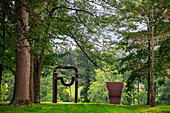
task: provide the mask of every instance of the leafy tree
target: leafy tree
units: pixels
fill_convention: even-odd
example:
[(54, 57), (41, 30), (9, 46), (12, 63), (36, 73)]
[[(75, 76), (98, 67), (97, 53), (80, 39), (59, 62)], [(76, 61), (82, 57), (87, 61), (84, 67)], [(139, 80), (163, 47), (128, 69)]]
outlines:
[[(83, 44), (93, 37), (90, 37), (96, 33), (101, 34), (100, 32), (102, 27), (101, 18), (98, 18), (97, 11), (97, 9), (94, 4), (92, 4), (88, 1), (71, 1), (73, 2), (67, 1), (55, 1), (51, 3), (50, 4), (47, 0), (46, 2), (40, 3), (39, 4), (40, 8), (39, 6), (34, 12), (31, 12), (33, 16), (35, 16), (40, 20), (38, 20), (44, 28), (46, 31), (47, 37), (51, 37), (47, 39), (46, 38), (42, 38), (45, 36), (44, 35), (40, 38), (38, 38), (39, 41), (43, 43), (44, 42), (48, 45), (50, 41), (53, 42), (53, 45), (62, 47), (69, 46), (73, 41), (77, 42), (75, 43), (80, 46), (79, 42)], [(36, 62), (34, 63), (39, 65), (35, 65), (33, 66), (37, 68), (33, 71), (36, 72), (34, 76), (36, 81), (35, 80), (36, 89), (34, 97), (36, 97), (36, 103), (39, 103), (39, 94), (40, 79), (43, 61), (44, 51), (45, 48), (42, 45), (42, 50), (39, 57), (35, 56)], [(56, 39), (59, 41), (57, 42), (51, 41), (50, 39)], [(37, 24), (35, 22), (31, 24), (34, 26)], [(40, 12), (40, 16), (36, 14)], [(47, 20), (47, 21), (43, 19), (42, 18), (48, 19)], [(32, 21), (37, 21), (34, 19), (32, 19)], [(37, 41), (31, 40), (35, 43)], [(34, 46), (37, 47), (34, 49), (38, 48), (38, 46)], [(93, 38), (96, 39), (96, 38), (97, 37)]]
[[(158, 59), (155, 59), (156, 54), (155, 53), (155, 47), (160, 45), (157, 45), (160, 40), (165, 40), (163, 39), (168, 37), (167, 20), (166, 12), (167, 10), (167, 4), (164, 0), (164, 2), (154, 1), (135, 1), (127, 0), (125, 1), (115, 1), (116, 5), (111, 2), (104, 1), (110, 5), (110, 6), (115, 8), (115, 12), (116, 12), (115, 16), (117, 20), (113, 22), (114, 29), (120, 38), (120, 41), (117, 43), (119, 48), (123, 48), (128, 54), (127, 56), (121, 59), (122, 66), (123, 65), (125, 65), (125, 68), (121, 70), (124, 72), (127, 70), (131, 70), (132, 71), (130, 77), (127, 82), (128, 82), (127, 86), (132, 89), (133, 83), (134, 81), (139, 80), (137, 81), (143, 82), (143, 78), (147, 78), (146, 77), (147, 72), (151, 78), (151, 82), (152, 83), (148, 82), (148, 86), (150, 84), (152, 89), (148, 88), (151, 93), (151, 106), (154, 106), (154, 87), (153, 89), (154, 76), (152, 76), (156, 73), (160, 73), (161, 72), (156, 72), (155, 67), (155, 63)], [(158, 26), (165, 26), (160, 28)], [(149, 45), (149, 49), (147, 49), (148, 47)], [(150, 93), (148, 96), (150, 97)], [(148, 29), (143, 29), (146, 28)], [(163, 34), (160, 33), (162, 32)]]
[[(14, 16), (16, 20), (20, 21), (21, 25), (27, 25), (23, 26), (22, 30), (20, 29), (16, 32), (16, 36), (22, 38), (15, 38), (16, 45), (22, 45), (22, 41), (23, 42), (28, 44), (23, 48), (29, 51), (30, 47), (32, 52), (27, 54), (29, 58), (25, 57), (25, 61), (30, 62), (30, 53), (34, 58), (34, 66), (31, 64), (31, 81), (32, 79), (33, 71), (32, 67), (34, 67), (34, 77), (35, 82), (34, 87), (35, 89), (34, 102), (39, 103), (40, 85), (40, 79), (43, 62), (44, 53), (46, 46), (50, 44), (52, 38), (53, 39), (58, 39), (62, 42), (53, 43), (57, 46), (64, 47), (74, 41), (83, 43), (87, 41), (92, 38), (91, 36), (98, 32), (99, 35), (101, 30), (102, 24), (100, 20), (105, 17), (98, 18), (98, 14), (96, 6), (88, 1), (55, 1), (51, 2), (47, 1), (40, 2), (34, 1), (15, 1), (16, 8), (18, 8), (15, 13), (14, 8), (14, 1), (10, 1), (5, 3), (9, 3), (12, 7), (8, 7), (8, 9), (13, 11), (15, 16)], [(16, 71), (17, 69), (16, 80), (16, 85), (18, 82), (19, 70), (25, 67), (20, 65), (21, 64), (23, 65), (28, 63), (19, 62), (19, 66), (17, 61)], [(22, 97), (17, 94), (17, 90), (15, 90), (14, 99), (11, 103), (19, 104), (16, 99), (15, 96)], [(29, 90), (26, 88), (19, 88), (25, 85), (18, 85), (18, 89), (24, 89), (27, 91)], [(28, 18), (27, 14), (30, 14), (29, 23), (29, 34), (28, 31)], [(30, 74), (26, 73), (28, 74), (22, 77), (30, 78)], [(31, 94), (26, 94), (26, 101), (27, 99), (27, 95), (33, 95)], [(26, 79), (27, 82), (34, 83)], [(24, 101), (20, 103), (24, 105), (25, 98)], [(23, 22), (22, 18), (26, 17)], [(20, 37), (17, 33), (21, 33)], [(32, 89), (33, 85), (29, 85)], [(20, 58), (17, 55), (16, 59)], [(28, 65), (27, 72), (30, 66)], [(25, 9), (21, 8), (25, 6)], [(20, 26), (18, 23), (18, 29)], [(43, 38), (47, 36), (49, 38)], [(18, 39), (24, 39), (19, 41)], [(31, 58), (31, 62), (32, 64), (32, 57)], [(22, 16), (22, 12), (23, 14), (25, 16)], [(30, 90), (30, 92), (34, 92), (32, 91)], [(20, 56), (23, 57), (23, 55)], [(23, 51), (26, 52), (28, 51)]]
[(17, 36), (16, 40), (19, 42), (16, 45), (16, 73), (15, 80), (14, 91), (14, 95), (12, 100), (10, 104), (17, 104), (15, 105), (22, 104), (30, 104), (29, 97), (29, 87), (30, 69), (30, 56), (29, 49), (30, 51), (29, 44), (29, 43), (24, 34), (27, 34), (28, 32), (28, 11), (27, 13), (26, 8), (24, 5), (26, 5), (27, 3), (27, 1), (23, 1), (23, 4), (21, 1), (15, 1), (16, 7), (16, 13), (17, 31)]

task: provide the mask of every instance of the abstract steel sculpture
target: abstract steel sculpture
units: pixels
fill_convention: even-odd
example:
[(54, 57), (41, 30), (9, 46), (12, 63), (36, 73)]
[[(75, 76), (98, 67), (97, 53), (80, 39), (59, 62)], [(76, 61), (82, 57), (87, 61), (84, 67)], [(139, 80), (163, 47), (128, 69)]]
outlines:
[(120, 104), (122, 92), (124, 86), (124, 82), (106, 82), (106, 87), (108, 91), (109, 98), (110, 102), (110, 104)]
[[(60, 67), (55, 67), (55, 70), (53, 72), (53, 103), (57, 103), (57, 80), (60, 80), (61, 82), (64, 86), (71, 86), (74, 82), (75, 80), (75, 103), (79, 102), (78, 101), (78, 72), (77, 68), (76, 68), (72, 66), (58, 66)], [(56, 70), (58, 69), (74, 69), (75, 71), (75, 77), (72, 77), (72, 79), (70, 83), (68, 84), (65, 83), (63, 79), (63, 77), (57, 77), (57, 73)]]

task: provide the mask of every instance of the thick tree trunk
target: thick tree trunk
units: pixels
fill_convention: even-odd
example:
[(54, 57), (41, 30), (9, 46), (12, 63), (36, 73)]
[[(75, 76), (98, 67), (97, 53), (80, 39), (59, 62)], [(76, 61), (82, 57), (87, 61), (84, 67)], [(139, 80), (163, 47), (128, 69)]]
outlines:
[(30, 65), (30, 86), (29, 84), (30, 89), (29, 87), (30, 93), (29, 91), (30, 95), (29, 94), (30, 98), (30, 99), (33, 104), (34, 102), (34, 82), (33, 69), (33, 58), (31, 58)]
[(147, 101), (147, 105), (150, 105), (151, 103), (150, 104), (151, 100), (151, 93), (150, 80), (150, 39), (148, 42), (148, 53), (149, 51), (148, 60), (148, 88)]
[(38, 61), (38, 55), (35, 55), (35, 57), (34, 64), (35, 62), (34, 67), (34, 103), (40, 103), (40, 83), (41, 73), (43, 65), (44, 55), (45, 48), (42, 48), (40, 58)]
[[(30, 51), (29, 44), (29, 43), (25, 36), (23, 34), (27, 33), (28, 29), (28, 12), (27, 12), (25, 7), (23, 7), (21, 1), (17, 0), (15, 1), (16, 5), (17, 29), (17, 38), (18, 42), (16, 50), (16, 72), (15, 81), (14, 92), (13, 99), (10, 104), (14, 104), (18, 105), (25, 104), (30, 104), (29, 93), (29, 89), (30, 71), (30, 56), (29, 49)], [(23, 1), (24, 3), (26, 2), (24, 1)]]

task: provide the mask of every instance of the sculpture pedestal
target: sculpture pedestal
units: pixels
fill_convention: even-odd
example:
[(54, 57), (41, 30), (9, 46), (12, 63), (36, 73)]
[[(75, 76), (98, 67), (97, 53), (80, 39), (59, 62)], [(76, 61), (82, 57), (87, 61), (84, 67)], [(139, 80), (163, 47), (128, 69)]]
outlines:
[(110, 102), (110, 104), (120, 104), (122, 92), (124, 86), (124, 82), (106, 82), (106, 87), (108, 91), (109, 98)]

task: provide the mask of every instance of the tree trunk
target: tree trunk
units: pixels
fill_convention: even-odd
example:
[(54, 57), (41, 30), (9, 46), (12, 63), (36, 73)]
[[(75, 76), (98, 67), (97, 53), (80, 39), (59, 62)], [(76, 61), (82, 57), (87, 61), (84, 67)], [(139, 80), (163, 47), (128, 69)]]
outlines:
[[(3, 30), (2, 41), (5, 42), (5, 13), (3, 12), (2, 25)], [(3, 68), (3, 64), (4, 63), (0, 64), (0, 96), (1, 94), (1, 84), (2, 78)], [(2, 51), (4, 54), (5, 50), (5, 46), (3, 42), (1, 46), (2, 46)]]
[(13, 98), (10, 104), (22, 105), (23, 104), (30, 104), (31, 102), (29, 98), (29, 89), (30, 71), (30, 56), (29, 49), (30, 51), (29, 43), (25, 36), (23, 34), (27, 33), (28, 31), (28, 11), (27, 13), (26, 9), (22, 4), (27, 2), (23, 1), (23, 3), (21, 3), (21, 1), (17, 0), (16, 0), (15, 5), (16, 3), (16, 8), (17, 26), (17, 39), (18, 41), (16, 51), (16, 71), (15, 82)]
[(33, 58), (31, 58), (30, 65), (30, 86), (29, 84), (30, 89), (29, 87), (30, 93), (29, 91), (30, 95), (30, 99), (33, 104), (34, 102), (34, 82), (33, 69)]
[(40, 59), (38, 61), (38, 55), (35, 55), (35, 57), (34, 64), (35, 62), (34, 67), (34, 103), (40, 103), (40, 82), (42, 67), (43, 66), (44, 54), (45, 48), (43, 47), (41, 51)]
[(39, 83), (38, 79), (39, 81), (38, 74), (38, 64), (39, 66), (38, 61), (38, 55), (34, 55), (34, 76), (33, 74), (34, 78), (34, 103), (40, 103), (40, 97), (39, 99), (40, 95), (36, 92), (39, 92), (39, 88), (37, 87), (39, 87), (38, 83)]
[[(155, 106), (154, 93), (154, 78), (153, 73), (154, 67), (153, 69), (154, 63), (154, 27), (152, 23), (152, 37), (151, 41), (152, 53), (151, 67), (151, 107), (154, 107)], [(153, 17), (153, 9), (152, 12), (152, 22), (154, 18)]]
[(147, 101), (147, 105), (150, 105), (151, 103), (150, 104), (151, 100), (151, 93), (150, 80), (150, 39), (148, 42), (148, 53), (149, 51), (148, 60), (148, 88)]
[(153, 72), (151, 72), (151, 107), (154, 107), (155, 105), (154, 90), (154, 79)]
[[(154, 82), (154, 100), (156, 99), (157, 91), (157, 84), (158, 83)], [(154, 101), (154, 102), (155, 102), (156, 101)]]
[(72, 97), (71, 86), (69, 86), (70, 96), (71, 101), (72, 101)]

